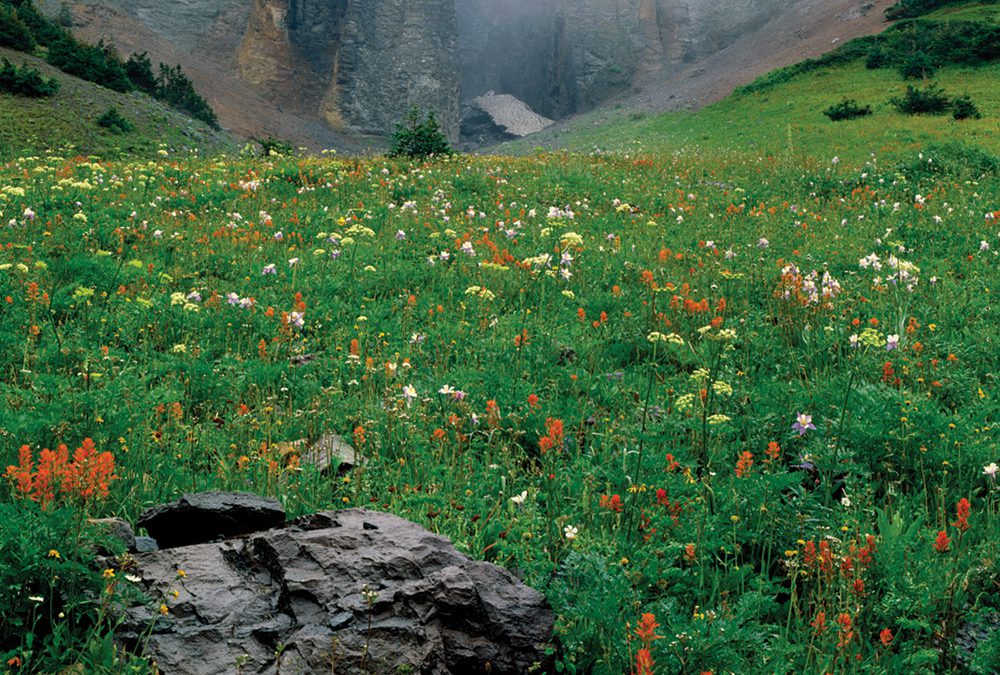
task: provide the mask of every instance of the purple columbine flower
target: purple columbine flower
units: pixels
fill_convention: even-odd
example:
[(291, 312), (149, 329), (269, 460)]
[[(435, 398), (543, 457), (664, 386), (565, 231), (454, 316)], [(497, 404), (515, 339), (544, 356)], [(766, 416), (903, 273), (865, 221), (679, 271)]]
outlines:
[(233, 292), (227, 293), (227, 301), (229, 305), (236, 305), (240, 303), (240, 299), (237, 293)]
[(395, 237), (397, 241), (401, 241), (405, 239), (406, 235), (405, 231), (401, 230), (397, 230)]
[(792, 429), (797, 432), (801, 436), (805, 435), (808, 430), (814, 430), (817, 428), (812, 423), (812, 416), (804, 413), (798, 413), (797, 415), (796, 422), (792, 425)]
[(202, 301), (202, 298), (199, 292), (195, 291), (191, 291), (186, 297), (187, 300), (192, 303), (198, 303)]
[(272, 275), (276, 274), (276, 268), (275, 264), (267, 264), (263, 269), (261, 273), (263, 275)]
[(886, 351), (892, 351), (898, 349), (899, 345), (899, 335), (897, 334), (887, 335)]
[(304, 324), (304, 316), (302, 312), (291, 312), (287, 318), (287, 322), (291, 325), (297, 328), (302, 328)]
[(276, 231), (273, 236), (274, 240), (279, 241), (283, 240), (284, 236), (282, 231)]

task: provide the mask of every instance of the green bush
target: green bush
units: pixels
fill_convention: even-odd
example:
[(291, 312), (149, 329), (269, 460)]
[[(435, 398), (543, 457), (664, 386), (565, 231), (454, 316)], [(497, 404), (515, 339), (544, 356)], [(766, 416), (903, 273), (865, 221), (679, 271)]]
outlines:
[(16, 50), (30, 53), (36, 48), (37, 42), (29, 29), (14, 10), (10, 7), (0, 4), (0, 47), (5, 47)]
[(216, 115), (205, 99), (198, 95), (189, 79), (182, 71), (180, 65), (170, 67), (160, 63), (155, 97), (207, 124), (214, 129), (220, 128)]
[(848, 120), (871, 115), (873, 111), (869, 105), (861, 106), (853, 99), (845, 99), (825, 110), (824, 113), (831, 121), (837, 121)]
[(108, 130), (112, 133), (128, 133), (134, 129), (134, 125), (129, 121), (120, 115), (116, 107), (111, 107), (103, 114), (98, 118), (97, 122), (99, 126)]
[(261, 156), (268, 157), (274, 155), (294, 155), (294, 148), (290, 142), (274, 138), (269, 136), (270, 137), (255, 140), (261, 147)]
[(941, 7), (959, 2), (961, 0), (900, 0), (888, 8), (885, 13), (887, 19), (893, 20), (917, 17), (931, 12)]
[(88, 45), (81, 43), (67, 35), (61, 39), (57, 40), (49, 46), (48, 60), (50, 64), (67, 73), (122, 93), (131, 91), (133, 87), (125, 71), (124, 65), (117, 56), (112, 48), (101, 42), (96, 45)]
[(942, 89), (936, 83), (931, 83), (919, 89), (908, 85), (906, 92), (902, 97), (893, 98), (889, 101), (899, 112), (910, 115), (921, 114), (945, 114), (951, 106), (951, 101)]
[(908, 56), (900, 67), (900, 74), (906, 79), (926, 79), (934, 74), (936, 67), (929, 56), (925, 53), (921, 51), (917, 51)]
[(47, 47), (56, 41), (68, 36), (67, 31), (50, 20), (35, 8), (31, 2), (23, 1), (6, 4), (15, 6), (18, 17), (27, 27), (39, 45)]
[(125, 63), (125, 72), (132, 84), (136, 89), (152, 96), (155, 96), (157, 92), (157, 79), (153, 71), (151, 62), (146, 52), (139, 54), (133, 53)]
[(953, 100), (952, 105), (953, 118), (957, 120), (974, 119), (980, 119), (982, 116), (977, 106), (968, 94), (966, 94)]
[(35, 501), (23, 500), (15, 503), (0, 503), (0, 656), (4, 663), (16, 657), (29, 672), (61, 672), (62, 668), (73, 664), (74, 653), (81, 644), (81, 638), (100, 625), (102, 619), (98, 599), (105, 597), (105, 604), (114, 598), (106, 592), (107, 584), (93, 564), (97, 542), (90, 531), (82, 529), (79, 514), (75, 509), (62, 507), (43, 511)]
[(392, 143), (389, 155), (394, 157), (403, 156), (414, 158), (428, 157), (432, 155), (451, 154), (451, 149), (447, 139), (442, 131), (433, 111), (428, 113), (424, 121), (420, 122), (420, 111), (414, 106), (408, 114), (405, 122), (397, 126), (392, 138)]
[(24, 64), (18, 68), (5, 59), (0, 66), (0, 91), (19, 96), (32, 97), (45, 97), (54, 95), (59, 90), (59, 82), (51, 78), (47, 79), (42, 77), (39, 71)]
[(976, 145), (958, 141), (953, 141), (946, 143), (929, 145), (917, 156), (896, 166), (897, 171), (911, 181), (920, 181), (942, 176), (975, 180), (1000, 175), (1000, 158)]

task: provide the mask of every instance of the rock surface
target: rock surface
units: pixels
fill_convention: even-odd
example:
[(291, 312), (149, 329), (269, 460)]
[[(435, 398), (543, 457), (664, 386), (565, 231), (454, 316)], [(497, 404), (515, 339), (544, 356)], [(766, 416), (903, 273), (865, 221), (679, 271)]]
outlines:
[(136, 551), (136, 538), (132, 527), (129, 522), (121, 518), (113, 517), (112, 518), (94, 519), (88, 519), (88, 523), (93, 526), (102, 530), (105, 534), (118, 540), (123, 544), (126, 550), (131, 551)]
[(509, 572), (487, 563), (473, 561), (456, 551), (448, 540), (391, 514), (356, 509), (310, 515), (283, 527), (230, 540), (136, 555), (137, 573), (152, 598), (164, 598), (170, 614), (161, 618), (153, 608), (142, 606), (128, 610), (125, 633), (137, 638), (152, 626), (147, 649), (164, 675), (195, 675), (234, 672), (239, 662), (243, 673), (272, 673), (278, 670), (275, 654), (281, 644), (281, 672), (452, 673), (456, 675), (526, 673), (535, 662), (544, 662), (543, 644), (550, 639), (554, 619), (541, 594), (519, 583)]
[[(614, 101), (653, 112), (705, 105), (765, 72), (829, 50), (835, 42), (883, 29), (882, 12), (893, 0), (592, 0), (179, 0), (85, 0), (72, 3), (78, 35), (93, 42), (103, 37), (124, 53), (147, 51), (154, 62), (180, 63), (216, 110), (223, 125), (251, 138), (275, 135), (312, 148), (366, 146), (390, 134), (412, 105), (434, 111), (453, 143), (460, 130), (461, 104), (490, 91), (514, 96), (545, 117), (558, 120)], [(48, 12), (58, 12), (59, 0), (43, 0)], [(103, 11), (113, 4), (120, 11)]]
[(286, 513), (278, 500), (245, 493), (221, 492), (207, 492), (192, 494), (185, 494), (177, 501), (147, 509), (138, 517), (137, 526), (145, 528), (163, 549), (202, 543), (268, 529), (284, 522)]
[(459, 119), (458, 105), (460, 78), (458, 70), (456, 22), (454, 0), (386, 0), (378, 3), (367, 0), (254, 0), (248, 24), (235, 59), (241, 79), (270, 91), (275, 101), (312, 106), (334, 129), (364, 134), (389, 134), (405, 116), (411, 105), (436, 113), (445, 133), (457, 140)]

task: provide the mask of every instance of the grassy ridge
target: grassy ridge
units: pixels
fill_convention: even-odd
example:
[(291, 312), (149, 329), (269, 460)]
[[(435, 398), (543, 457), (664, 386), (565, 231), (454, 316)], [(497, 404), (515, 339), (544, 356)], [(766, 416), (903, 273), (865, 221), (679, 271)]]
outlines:
[[(680, 112), (651, 116), (626, 112), (606, 112), (597, 124), (585, 117), (556, 137), (555, 144), (573, 151), (680, 152), (735, 153), (743, 158), (764, 157), (795, 161), (827, 161), (835, 156), (853, 164), (864, 163), (873, 152), (883, 161), (894, 162), (930, 144), (951, 141), (966, 143), (1000, 156), (1000, 70), (1000, 62), (948, 65), (947, 39), (935, 44), (935, 59), (941, 66), (932, 76), (952, 97), (968, 93), (983, 112), (983, 119), (956, 123), (948, 117), (915, 117), (898, 114), (888, 101), (904, 92), (906, 84), (895, 66), (872, 69), (865, 67), (868, 56), (882, 45), (894, 45), (902, 59), (908, 43), (918, 50), (925, 44), (906, 40), (908, 26), (924, 27), (963, 22), (962, 34), (984, 34), (999, 24), (1000, 8), (994, 3), (967, 3), (939, 9), (921, 18), (899, 24), (882, 35), (856, 39), (823, 56), (767, 74), (723, 100), (694, 113)], [(822, 112), (847, 97), (872, 106), (873, 116), (840, 124), (831, 123)], [(530, 150), (532, 139), (508, 144), (517, 153)]]
[[(28, 99), (0, 93), (0, 159), (8, 159), (28, 151), (40, 153), (49, 150), (67, 154), (97, 155), (108, 158), (123, 155), (146, 157), (154, 156), (163, 144), (170, 149), (197, 148), (208, 154), (235, 149), (235, 143), (226, 133), (213, 131), (205, 125), (138, 93), (121, 94), (65, 74), (33, 56), (0, 48), (0, 56), (17, 65), (25, 63), (61, 83), (56, 96), (43, 99)], [(98, 126), (97, 119), (111, 107), (117, 107), (137, 128), (128, 134), (113, 134)]]

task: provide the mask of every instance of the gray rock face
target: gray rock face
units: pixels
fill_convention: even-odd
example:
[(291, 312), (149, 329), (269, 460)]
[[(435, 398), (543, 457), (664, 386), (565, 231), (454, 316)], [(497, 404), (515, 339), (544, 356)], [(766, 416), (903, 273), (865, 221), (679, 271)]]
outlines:
[(545, 116), (556, 118), (592, 107), (632, 86), (640, 76), (662, 72), (721, 50), (742, 33), (763, 24), (791, 3), (786, 0), (748, 0), (744, 2), (718, 2), (714, 0), (541, 0), (529, 3), (522, 0), (461, 0), (457, 2), (463, 98), (467, 100), (489, 90), (512, 94)]
[(284, 527), (214, 544), (205, 544), (137, 555), (138, 573), (151, 596), (164, 598), (170, 613), (163, 618), (146, 605), (128, 610), (126, 627), (134, 639), (152, 626), (147, 652), (165, 675), (209, 675), (236, 671), (239, 662), (243, 673), (272, 673), (278, 670), (276, 651), (280, 651), (281, 672), (416, 673), (471, 675), (478, 673), (525, 673), (535, 662), (544, 662), (543, 646), (550, 638), (554, 619), (541, 594), (519, 583), (509, 572), (486, 563), (476, 562), (457, 552), (448, 540), (393, 515), (356, 509), (310, 515)]
[(491, 91), (514, 96), (545, 117), (555, 119), (592, 108), (623, 93), (656, 84), (658, 79), (712, 54), (779, 14), (809, 4), (807, 0), (414, 0), (84, 0), (118, 5), (187, 51), (205, 55), (236, 74), (279, 108), (322, 121), (339, 132), (388, 136), (413, 105), (434, 112), (451, 141), (459, 139), (461, 104)]
[(144, 527), (163, 549), (201, 543), (267, 529), (284, 523), (286, 513), (278, 500), (245, 493), (217, 492), (206, 492), (194, 494), (185, 494), (177, 501), (153, 507), (143, 512), (137, 522), (138, 527)]
[(126, 520), (119, 518), (105, 518), (103, 519), (88, 519), (88, 523), (93, 526), (102, 530), (105, 534), (118, 540), (123, 544), (128, 551), (136, 551), (136, 538), (133, 530), (130, 524)]
[(253, 0), (249, 21), (235, 60), (241, 78), (270, 91), (274, 100), (284, 102), (305, 99), (334, 129), (364, 134), (388, 135), (414, 105), (425, 111), (434, 110), (446, 134), (457, 140), (459, 120), (458, 108), (460, 77), (458, 70), (456, 21), (453, 0)]
[(337, 110), (350, 129), (365, 133), (390, 133), (405, 116), (410, 106), (415, 105), (425, 111), (434, 110), (443, 130), (453, 140), (457, 139), (459, 128), (460, 77), (457, 47), (457, 28), (454, 0), (394, 0), (390, 1), (352, 0), (347, 8), (334, 85), (327, 99), (326, 111)]

